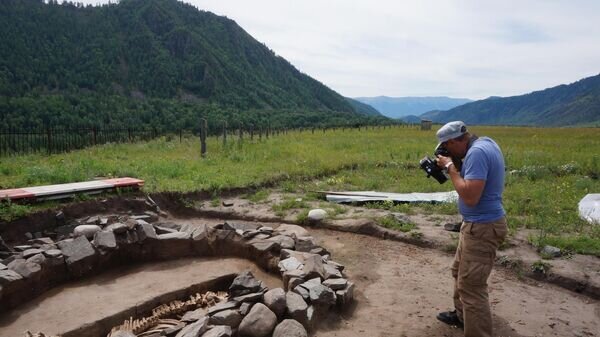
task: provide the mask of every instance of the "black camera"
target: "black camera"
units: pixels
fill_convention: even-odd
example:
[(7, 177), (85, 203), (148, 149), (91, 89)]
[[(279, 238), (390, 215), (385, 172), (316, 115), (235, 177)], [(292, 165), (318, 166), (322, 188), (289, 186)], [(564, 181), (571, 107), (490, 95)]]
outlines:
[[(441, 184), (445, 183), (448, 179), (447, 175), (445, 174), (443, 170), (438, 167), (437, 162), (437, 158), (432, 159), (427, 156), (420, 160), (420, 166), (427, 174), (427, 178), (432, 177), (438, 181)], [(434, 153), (435, 158), (439, 155), (449, 157), (450, 153), (442, 146), (438, 146)]]

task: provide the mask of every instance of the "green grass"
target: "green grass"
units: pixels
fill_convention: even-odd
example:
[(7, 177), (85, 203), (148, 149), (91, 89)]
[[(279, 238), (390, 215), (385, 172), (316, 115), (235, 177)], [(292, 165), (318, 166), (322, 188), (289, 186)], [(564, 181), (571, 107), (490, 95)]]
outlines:
[[(435, 144), (435, 131), (402, 128), (314, 132), (292, 132), (260, 141), (245, 139), (242, 147), (232, 143), (224, 146), (215, 138), (208, 138), (208, 156), (202, 160), (199, 153), (199, 141), (195, 138), (185, 138), (181, 144), (177, 138), (170, 141), (164, 138), (138, 144), (109, 144), (54, 156), (32, 155), (2, 159), (0, 163), (0, 188), (8, 188), (89, 180), (98, 177), (130, 176), (145, 179), (145, 192), (208, 190), (218, 194), (219, 190), (237, 187), (257, 187), (274, 182), (286, 192), (306, 193), (306, 200), (317, 198), (311, 191), (324, 190), (369, 190), (395, 192), (432, 192), (453, 190), (450, 183), (441, 185), (432, 179), (427, 179), (418, 166), (419, 159), (426, 155), (431, 155)], [(494, 138), (504, 151), (507, 167), (506, 188), (503, 203), (508, 214), (511, 231), (521, 228), (538, 229), (538, 241), (551, 242), (556, 246), (599, 256), (600, 231), (579, 218), (576, 205), (585, 194), (600, 192), (600, 128), (566, 128), (474, 127), (470, 130), (481, 136), (485, 135)], [(384, 204), (372, 206), (385, 208), (395, 212), (457, 214), (456, 206), (451, 204), (392, 205)], [(5, 206), (0, 207), (0, 216), (5, 219), (19, 217), (40, 206)], [(264, 200), (259, 194), (256, 200)]]
[(382, 226), (386, 228), (387, 228), (404, 232), (409, 232), (416, 228), (416, 225), (412, 223), (400, 222), (402, 221), (397, 220), (394, 216), (390, 215), (391, 216), (380, 217), (382, 218), (377, 219), (377, 223)]

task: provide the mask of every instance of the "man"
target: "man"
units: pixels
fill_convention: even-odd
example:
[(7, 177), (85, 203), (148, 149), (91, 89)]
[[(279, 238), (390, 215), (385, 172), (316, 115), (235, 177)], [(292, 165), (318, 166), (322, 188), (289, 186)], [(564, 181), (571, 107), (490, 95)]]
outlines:
[(439, 313), (437, 317), (442, 322), (463, 327), (465, 337), (492, 337), (492, 320), (488, 297), (487, 280), (491, 272), (496, 254), (496, 250), (507, 234), (505, 212), (502, 205), (502, 194), (504, 186), (504, 159), (499, 147), (491, 138), (471, 135), (462, 121), (446, 123), (436, 134), (439, 141), (438, 147), (443, 147), (449, 152), (451, 157), (438, 156), (437, 165), (446, 170), (459, 196), (458, 204), (463, 220), (460, 231), (460, 238), (451, 270), (454, 278), (454, 311)]

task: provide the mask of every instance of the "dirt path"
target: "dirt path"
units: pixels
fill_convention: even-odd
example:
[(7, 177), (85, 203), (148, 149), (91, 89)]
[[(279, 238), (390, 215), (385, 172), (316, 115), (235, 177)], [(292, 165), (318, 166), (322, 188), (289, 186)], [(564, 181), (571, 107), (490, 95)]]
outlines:
[(281, 287), (280, 279), (264, 272), (250, 261), (234, 258), (222, 258), (218, 259), (186, 259), (141, 265), (133, 267), (110, 271), (102, 275), (62, 286), (51, 290), (40, 297), (11, 312), (0, 319), (0, 337), (21, 337), (27, 329), (33, 332), (41, 331), (48, 334), (55, 334), (71, 330), (147, 300), (168, 292), (213, 279), (217, 277), (246, 270), (250, 270), (270, 288)]
[[(396, 336), (463, 336), (462, 331), (445, 325), (434, 318), (437, 312), (450, 308), (452, 283), (449, 267), (452, 257), (439, 251), (420, 248), (397, 242), (381, 240), (367, 236), (323, 230), (310, 230), (316, 239), (332, 253), (335, 260), (345, 264), (350, 278), (357, 284), (356, 305), (353, 312), (348, 312), (340, 319), (329, 320), (315, 335), (319, 337), (338, 336)], [(494, 271), (490, 279), (490, 299), (494, 314), (495, 336), (600, 336), (600, 303), (549, 284), (526, 284), (504, 270)]]

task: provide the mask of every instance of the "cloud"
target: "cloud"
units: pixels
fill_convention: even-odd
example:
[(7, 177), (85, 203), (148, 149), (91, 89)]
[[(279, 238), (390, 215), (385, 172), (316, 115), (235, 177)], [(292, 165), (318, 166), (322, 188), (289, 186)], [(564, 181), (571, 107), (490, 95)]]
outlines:
[[(600, 73), (600, 43), (596, 40), (600, 33), (600, 1), (588, 0), (558, 1), (487, 1), (465, 0), (450, 1), (336, 0), (319, 1), (315, 0), (189, 0), (195, 7), (232, 18), (249, 33), (304, 72), (347, 96), (439, 96), (444, 95), (473, 98), (515, 95), (573, 81)], [(94, 4), (107, 1), (92, 0), (83, 2)]]

